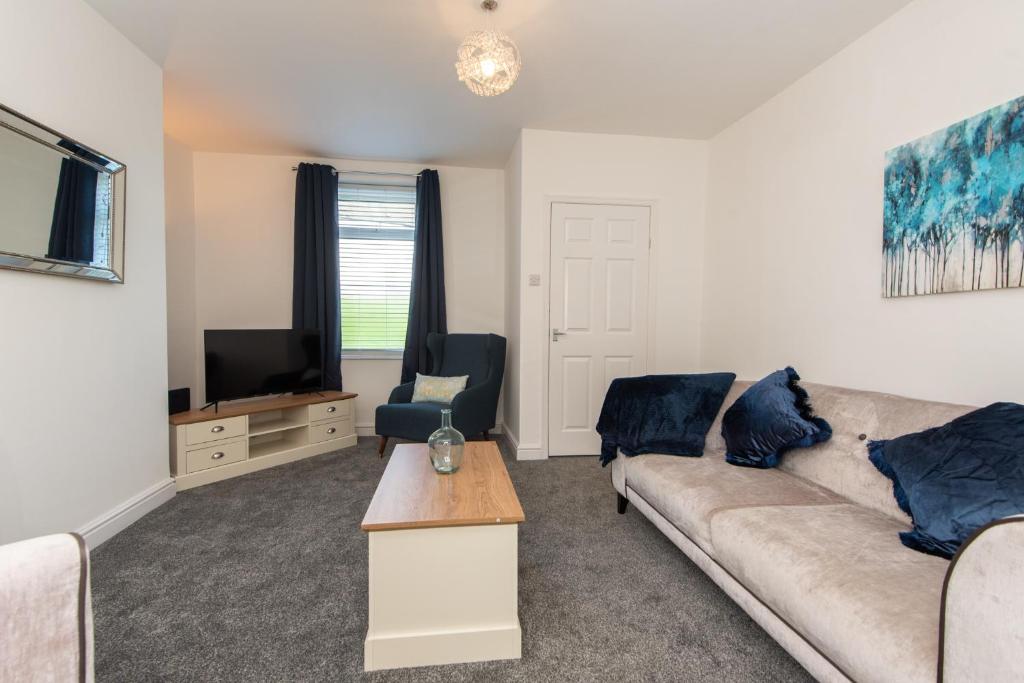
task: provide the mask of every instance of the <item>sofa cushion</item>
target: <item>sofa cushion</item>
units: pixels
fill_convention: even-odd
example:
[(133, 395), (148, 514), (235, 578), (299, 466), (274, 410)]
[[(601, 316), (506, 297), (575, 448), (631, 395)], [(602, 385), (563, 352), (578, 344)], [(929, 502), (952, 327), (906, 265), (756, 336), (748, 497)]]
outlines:
[(936, 677), (940, 600), (948, 561), (912, 551), (900, 544), (896, 534), (902, 527), (899, 522), (854, 504), (839, 504), (827, 506), (791, 506), (735, 509), (720, 512), (711, 519), (711, 537), (719, 563), (851, 678), (858, 681), (934, 681)]
[(716, 555), (711, 542), (710, 523), (713, 516), (720, 511), (739, 507), (777, 505), (826, 505), (842, 502), (841, 498), (829, 491), (777, 470), (764, 470), (734, 467), (725, 462), (722, 451), (708, 452), (701, 458), (683, 458), (654, 454), (637, 456), (629, 459), (625, 466), (626, 485), (638, 494), (683, 533), (711, 555)]
[(975, 530), (995, 520), (1024, 512), (1024, 406), (1014, 403), (996, 403), (957, 418), (942, 426), (888, 440), (874, 441), (869, 445), (871, 463), (892, 480), (896, 502), (912, 515), (914, 530), (899, 534), (903, 544), (920, 551), (950, 558)]
[[(891, 438), (941, 425), (974, 409), (969, 406), (919, 400), (887, 394), (802, 382), (802, 386), (811, 394), (816, 412), (829, 422), (833, 429), (833, 437), (827, 442), (809, 448), (789, 452), (780, 465), (781, 469), (823, 486), (850, 500), (882, 513), (909, 526), (912, 520), (896, 505), (890, 483), (868, 460), (866, 443), (870, 440)], [(721, 435), (721, 423), (725, 412), (753, 382), (737, 379), (725, 398), (722, 409), (709, 431), (705, 447), (706, 453), (725, 449), (724, 439)]]
[(811, 393), (815, 412), (830, 422), (834, 434), (830, 441), (813, 447), (789, 452), (780, 464), (780, 468), (835, 491), (845, 498), (882, 513), (908, 526), (911, 520), (898, 506), (893, 497), (891, 484), (868, 460), (867, 441), (887, 439), (941, 425), (974, 409), (968, 406), (918, 400), (886, 394), (814, 384), (804, 382), (803, 386)]
[(823, 419), (813, 414), (806, 390), (799, 386), (799, 375), (791, 366), (767, 376), (748, 389), (725, 413), (722, 424), (723, 435), (727, 444), (726, 459), (730, 464), (760, 468), (772, 468), (777, 466), (782, 455), (789, 450), (808, 447), (828, 440), (832, 433), (830, 425)]

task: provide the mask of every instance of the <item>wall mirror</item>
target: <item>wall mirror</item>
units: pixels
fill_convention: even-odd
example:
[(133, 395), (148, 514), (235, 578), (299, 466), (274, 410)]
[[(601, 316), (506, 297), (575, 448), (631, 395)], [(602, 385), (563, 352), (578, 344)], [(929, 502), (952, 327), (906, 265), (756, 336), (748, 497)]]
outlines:
[(27, 271), (101, 280), (116, 283), (123, 283), (126, 165), (0, 105), (0, 267)]

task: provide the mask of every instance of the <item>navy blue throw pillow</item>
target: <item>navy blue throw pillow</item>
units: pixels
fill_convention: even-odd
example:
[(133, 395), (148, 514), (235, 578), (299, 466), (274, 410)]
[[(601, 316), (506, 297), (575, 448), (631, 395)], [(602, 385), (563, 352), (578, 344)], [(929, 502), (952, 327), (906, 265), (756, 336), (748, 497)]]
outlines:
[(771, 374), (747, 389), (723, 415), (722, 434), (727, 446), (726, 460), (733, 465), (763, 468), (775, 467), (783, 453), (791, 449), (806, 447), (828, 440), (832, 435), (832, 429), (826, 421), (813, 415), (807, 392), (798, 385), (799, 376), (791, 366)]
[(1013, 403), (996, 403), (960, 417), (942, 426), (884, 441), (873, 441), (868, 445), (871, 463), (894, 482), (894, 495), (898, 503), (914, 520), (913, 531), (900, 533), (901, 543), (915, 550), (944, 557), (952, 557), (963, 542), (976, 530), (988, 523), (1007, 516), (1024, 513), (1024, 406)]

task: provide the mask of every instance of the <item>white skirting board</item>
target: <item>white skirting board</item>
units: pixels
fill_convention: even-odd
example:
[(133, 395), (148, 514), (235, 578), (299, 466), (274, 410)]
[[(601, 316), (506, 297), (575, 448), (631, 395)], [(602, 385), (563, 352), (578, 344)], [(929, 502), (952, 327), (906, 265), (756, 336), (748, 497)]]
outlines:
[(542, 448), (526, 448), (520, 446), (517, 436), (506, 428), (503, 433), (515, 454), (518, 461), (535, 460), (541, 460), (548, 459)]
[(76, 530), (85, 540), (89, 549), (94, 549), (150, 512), (173, 498), (176, 493), (175, 481), (169, 477), (148, 488), (112, 509), (99, 516)]
[(470, 629), (439, 633), (417, 633), (387, 637), (367, 638), (364, 647), (365, 671), (406, 668), (521, 658), (522, 630), (517, 622), (516, 625)]

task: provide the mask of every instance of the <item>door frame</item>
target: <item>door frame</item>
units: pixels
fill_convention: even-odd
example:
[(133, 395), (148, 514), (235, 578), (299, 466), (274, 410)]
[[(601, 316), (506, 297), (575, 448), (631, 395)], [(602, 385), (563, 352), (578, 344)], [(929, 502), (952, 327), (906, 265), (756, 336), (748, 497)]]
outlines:
[(648, 260), (648, 302), (646, 353), (647, 357), (647, 372), (651, 373), (655, 347), (655, 315), (657, 291), (655, 281), (654, 247), (657, 242), (658, 208), (659, 200), (654, 198), (633, 198), (575, 195), (544, 195), (545, 220), (547, 227), (544, 247), (546, 252), (541, 273), (542, 293), (544, 300), (544, 321), (542, 353), (543, 368), (542, 389), (543, 398), (542, 423), (542, 446), (544, 459), (550, 457), (550, 376), (551, 306), (550, 296), (552, 264), (553, 205), (558, 203), (596, 205), (631, 206), (648, 208), (650, 213)]

